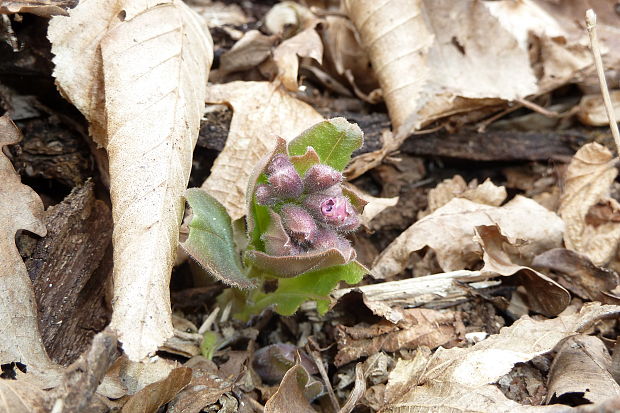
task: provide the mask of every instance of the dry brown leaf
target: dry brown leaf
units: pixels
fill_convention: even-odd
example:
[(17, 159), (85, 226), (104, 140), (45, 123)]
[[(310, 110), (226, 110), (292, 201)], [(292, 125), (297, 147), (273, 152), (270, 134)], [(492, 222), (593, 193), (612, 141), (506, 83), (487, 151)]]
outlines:
[(0, 379), (0, 411), (14, 413), (46, 413), (50, 411), (51, 407), (47, 396), (45, 392), (36, 386), (27, 382), (10, 380), (4, 379)]
[(56, 66), (54, 74), (60, 89), (84, 114), (91, 123), (91, 132), (106, 149), (110, 160), (111, 194), (114, 223), (114, 293), (112, 326), (118, 333), (124, 349), (131, 359), (138, 360), (153, 352), (172, 334), (169, 288), (169, 280), (178, 241), (178, 230), (184, 209), (183, 195), (189, 178), (193, 151), (204, 106), (205, 87), (212, 58), (212, 46), (210, 36), (198, 17), (180, 0), (145, 1), (141, 2), (88, 0), (72, 10), (69, 17), (55, 17), (50, 24), (49, 37), (52, 42)]
[(618, 274), (612, 270), (594, 265), (586, 256), (570, 250), (562, 248), (558, 248), (544, 252), (533, 259), (532, 266), (546, 268), (554, 272), (557, 276), (559, 283), (572, 292), (584, 298), (594, 301), (599, 301), (606, 304), (620, 304), (620, 298), (609, 294), (609, 292), (617, 287), (620, 281)]
[(231, 26), (240, 26), (249, 22), (242, 9), (238, 4), (228, 4), (223, 2), (213, 1), (204, 2), (198, 1), (188, 1), (189, 6), (200, 16), (204, 18), (209, 28), (214, 27), (230, 25)]
[(393, 241), (378, 258), (373, 267), (372, 273), (377, 278), (388, 278), (402, 271), (406, 267), (410, 254), (427, 246), (434, 250), (441, 268), (445, 271), (463, 269), (479, 261), (482, 254), (480, 247), (473, 239), (475, 227), (481, 225), (499, 225), (503, 233), (510, 238), (526, 241), (518, 249), (523, 260), (530, 260), (536, 255), (546, 250), (561, 246), (564, 223), (555, 213), (549, 211), (532, 200), (519, 195), (505, 205), (498, 207), (479, 204), (465, 199), (455, 198), (431, 214), (413, 224)]
[(546, 404), (561, 403), (566, 404), (577, 397), (582, 398), (592, 403), (598, 403), (613, 397), (620, 397), (620, 387), (609, 372), (611, 365), (611, 358), (605, 345), (598, 337), (583, 335), (578, 335), (567, 338), (561, 345), (549, 371), (548, 390)]
[(516, 363), (523, 363), (529, 361), (535, 357), (550, 352), (561, 340), (578, 332), (582, 332), (600, 319), (620, 316), (620, 306), (602, 306), (598, 303), (588, 303), (578, 313), (567, 311), (555, 319), (543, 320), (535, 320), (525, 315), (511, 326), (503, 328), (499, 334), (493, 335), (469, 348), (438, 349), (432, 356), (428, 351), (419, 350), (413, 360), (399, 360), (391, 373), (385, 392), (385, 405), (381, 412), (400, 413), (407, 413), (435, 411), (484, 412), (494, 413), (513, 412), (545, 412), (572, 411), (566, 406), (525, 406), (507, 398), (496, 385), (499, 379), (510, 371)]
[[(530, 62), (528, 36), (565, 38), (566, 33), (554, 18), (532, 2), (483, 2), (471, 0), (455, 3), (451, 1), (393, 0), (378, 2), (371, 0), (358, 1), (349, 0), (344, 3), (349, 16), (358, 29), (382, 88), (393, 125), (400, 137), (441, 116), (496, 103), (498, 99), (511, 100), (537, 93), (540, 87), (535, 71)], [(567, 80), (562, 76), (561, 82), (555, 82), (554, 86), (564, 84)], [(588, 60), (583, 62), (580, 68), (588, 64)], [(491, 33), (494, 41), (488, 41)]]
[(242, 38), (234, 44), (232, 48), (224, 53), (220, 58), (220, 64), (218, 69), (211, 72), (211, 79), (215, 79), (219, 80), (229, 73), (248, 70), (254, 68), (271, 56), (272, 49), (277, 40), (277, 36), (267, 36), (256, 30), (250, 30), (244, 34)]
[(16, 231), (26, 230), (41, 236), (46, 235), (46, 228), (42, 221), (44, 212), (43, 203), (37, 194), (29, 187), (21, 183), (21, 178), (15, 171), (10, 161), (2, 152), (2, 146), (14, 144), (21, 140), (21, 134), (7, 114), (0, 118), (0, 191), (0, 263), (0, 289), (3, 293), (0, 302), (0, 337), (0, 364), (19, 362), (26, 364), (29, 372), (43, 372), (56, 369), (45, 351), (39, 330), (36, 303), (29, 275), (15, 244)]
[(476, 227), (477, 239), (484, 252), (484, 267), (480, 270), (483, 274), (488, 272), (508, 276), (516, 276), (519, 283), (523, 285), (528, 293), (526, 298), (531, 309), (547, 316), (555, 316), (564, 310), (570, 303), (570, 295), (567, 290), (550, 278), (528, 267), (519, 265), (513, 263), (513, 257), (519, 256), (518, 244), (519, 240), (509, 239), (503, 235), (500, 229), (497, 225)]
[(233, 382), (222, 379), (217, 373), (217, 366), (214, 366), (215, 372), (212, 372), (209, 364), (210, 360), (201, 360), (203, 364), (195, 358), (188, 362), (187, 366), (192, 368), (192, 378), (187, 387), (177, 394), (175, 398), (168, 404), (167, 411), (170, 413), (199, 413), (208, 406), (216, 402), (223, 394), (232, 390), (233, 386)]
[(132, 396), (123, 407), (121, 413), (131, 413), (135, 412), (154, 413), (162, 406), (170, 401), (178, 393), (189, 384), (192, 376), (192, 369), (185, 367), (180, 367), (171, 371), (169, 375), (164, 379), (150, 384)]
[(322, 116), (308, 105), (290, 96), (275, 84), (267, 82), (245, 82), (240, 81), (219, 85), (209, 85), (207, 101), (211, 103), (229, 103), (233, 108), (234, 112), (225, 146), (213, 165), (211, 174), (201, 187), (206, 190), (225, 206), (233, 220), (245, 216), (245, 194), (249, 177), (257, 162), (274, 147), (277, 135), (289, 141), (312, 125), (323, 120)]
[(0, 14), (31, 13), (43, 17), (50, 17), (54, 15), (68, 15), (66, 9), (77, 5), (78, 1), (76, 0), (19, 0), (15, 1), (9, 0), (0, 1)]
[(288, 413), (292, 412), (299, 413), (317, 413), (310, 404), (307, 395), (310, 394), (316, 396), (322, 389), (322, 384), (311, 379), (311, 377), (302, 365), (297, 363), (286, 372), (276, 393), (271, 396), (264, 406), (264, 413)]
[(371, 355), (381, 351), (394, 352), (403, 349), (414, 349), (420, 346), (432, 348), (449, 344), (456, 344), (466, 331), (459, 312), (414, 308), (401, 311), (405, 318), (400, 320), (397, 324), (384, 320), (370, 326), (336, 326), (336, 336), (338, 347), (338, 352), (334, 360), (335, 366), (341, 366), (362, 357)]
[(470, 181), (469, 186), (460, 175), (455, 175), (453, 178), (444, 180), (428, 192), (428, 211), (433, 212), (447, 203), (452, 199), (457, 197), (467, 199), (476, 203), (494, 206), (499, 206), (507, 198), (507, 193), (504, 186), (495, 186), (490, 179), (485, 180), (482, 184), (478, 185), (476, 181)]
[(323, 48), (323, 44), (320, 37), (313, 28), (309, 28), (281, 43), (273, 52), (273, 59), (278, 68), (278, 78), (287, 89), (291, 91), (298, 91), (298, 84), (297, 80), (299, 65), (299, 58), (306, 57), (311, 58), (322, 64)]
[[(590, 94), (582, 97), (579, 106), (579, 111), (577, 112), (577, 116), (580, 121), (586, 125), (595, 126), (608, 126), (609, 122), (601, 94)], [(620, 117), (620, 90), (612, 90), (610, 94), (611, 101), (614, 108), (616, 119)]]
[(566, 225), (564, 240), (567, 248), (585, 254), (595, 265), (602, 265), (608, 262), (615, 254), (620, 238), (620, 223), (614, 222), (609, 222), (596, 226), (588, 225), (586, 217), (591, 207), (601, 201), (609, 200), (610, 187), (618, 173), (615, 166), (616, 162), (609, 150), (597, 143), (591, 143), (585, 145), (575, 154), (566, 171), (564, 191), (561, 197), (558, 213), (562, 218)]

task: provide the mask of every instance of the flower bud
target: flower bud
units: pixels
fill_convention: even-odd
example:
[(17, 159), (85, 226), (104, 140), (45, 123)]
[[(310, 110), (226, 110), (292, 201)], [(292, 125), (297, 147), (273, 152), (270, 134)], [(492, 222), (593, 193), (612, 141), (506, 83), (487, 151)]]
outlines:
[(307, 196), (304, 204), (318, 219), (330, 225), (337, 230), (344, 226), (349, 227), (355, 221), (356, 214), (352, 206), (347, 198), (343, 196), (331, 196), (320, 194)]
[(316, 164), (308, 169), (304, 178), (304, 188), (307, 193), (314, 193), (322, 191), (335, 185), (341, 182), (343, 178), (341, 173), (328, 165), (320, 164)]
[(306, 244), (313, 241), (318, 228), (314, 218), (304, 209), (302, 207), (292, 204), (287, 204), (282, 207), (280, 214), (283, 224), (289, 235), (292, 239), (300, 244)]
[(278, 201), (273, 193), (272, 189), (269, 185), (261, 184), (257, 186), (255, 191), (256, 201), (260, 205), (273, 205)]
[(285, 155), (279, 154), (274, 157), (267, 168), (268, 181), (272, 185), (273, 193), (276, 197), (283, 199), (297, 198), (303, 193), (303, 184), (301, 178), (290, 161)]

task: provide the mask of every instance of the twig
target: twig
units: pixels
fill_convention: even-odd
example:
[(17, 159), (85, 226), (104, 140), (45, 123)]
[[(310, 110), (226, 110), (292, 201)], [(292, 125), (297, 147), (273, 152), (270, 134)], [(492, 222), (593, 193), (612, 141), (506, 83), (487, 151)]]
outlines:
[(606, 80), (604, 73), (603, 66), (596, 29), (596, 13), (591, 9), (586, 10), (586, 26), (589, 34), (591, 47), (592, 52), (600, 85), (602, 95), (611, 130), (618, 151), (620, 154), (620, 135), (615, 117), (615, 112), (611, 102)]
[(563, 116), (563, 114), (545, 109), (545, 108), (535, 103), (522, 98), (519, 98), (515, 100), (521, 105), (533, 111), (541, 114), (547, 117), (552, 118), (559, 118)]
[(339, 403), (332, 386), (327, 372), (323, 363), (323, 360), (320, 353), (320, 348), (318, 344), (311, 338), (313, 337), (308, 337), (307, 349), (313, 359), (322, 378), (325, 383), (329, 397), (331, 403), (335, 413), (340, 412), (340, 407)]

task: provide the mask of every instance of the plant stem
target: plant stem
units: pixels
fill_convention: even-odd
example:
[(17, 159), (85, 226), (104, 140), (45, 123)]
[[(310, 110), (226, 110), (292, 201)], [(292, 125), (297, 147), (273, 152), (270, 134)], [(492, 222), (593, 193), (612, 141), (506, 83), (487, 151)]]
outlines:
[(615, 117), (615, 112), (610, 97), (604, 72), (596, 28), (596, 13), (591, 9), (586, 10), (586, 26), (589, 34), (591, 47), (602, 94), (607, 115), (611, 130), (616, 146), (618, 153), (620, 153), (620, 135)]

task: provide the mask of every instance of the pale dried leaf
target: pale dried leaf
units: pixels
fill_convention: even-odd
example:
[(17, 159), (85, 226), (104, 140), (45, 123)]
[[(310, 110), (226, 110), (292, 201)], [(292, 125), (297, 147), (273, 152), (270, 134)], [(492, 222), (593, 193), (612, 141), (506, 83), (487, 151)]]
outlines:
[(77, 4), (77, 0), (19, 0), (15, 1), (9, 0), (0, 1), (0, 14), (31, 13), (43, 17), (50, 17), (54, 15), (67, 15), (66, 9), (74, 6)]
[(559, 283), (572, 292), (582, 297), (594, 301), (599, 301), (605, 304), (620, 304), (620, 298), (608, 293), (617, 287), (620, 282), (620, 277), (614, 270), (594, 265), (585, 255), (563, 248), (558, 248), (544, 252), (533, 259), (532, 266), (546, 268), (554, 272), (557, 278)]
[[(277, 40), (277, 36), (267, 36), (256, 30), (250, 30), (244, 34), (242, 38), (234, 44), (234, 46), (220, 57), (220, 65), (217, 71), (217, 77), (222, 77), (229, 73), (248, 70), (256, 67), (266, 59), (271, 56), (273, 46)], [(214, 76), (216, 71), (212, 71), (212, 76)]]
[[(602, 96), (599, 94), (590, 94), (582, 97), (579, 105), (579, 109), (577, 115), (580, 121), (586, 125), (595, 126), (605, 126), (609, 125), (609, 120), (604, 105)], [(620, 90), (614, 90), (609, 92), (616, 118), (616, 119), (620, 118)]]
[(264, 409), (264, 413), (287, 413), (291, 412), (300, 413), (315, 413), (306, 396), (305, 393), (310, 385), (316, 385), (317, 381), (312, 381), (309, 374), (301, 364), (296, 364), (288, 370), (284, 376), (277, 391), (266, 403)]
[(52, 41), (56, 64), (55, 75), (60, 89), (85, 115), (91, 123), (91, 131), (108, 152), (110, 162), (111, 192), (114, 223), (114, 307), (112, 325), (130, 358), (137, 360), (156, 350), (172, 333), (170, 302), (168, 284), (178, 240), (178, 229), (184, 208), (183, 196), (189, 177), (193, 151), (204, 106), (206, 81), (212, 58), (212, 46), (209, 34), (196, 15), (181, 0), (145, 1), (139, 2), (90, 0), (82, 3), (67, 17), (57, 17), (51, 22), (49, 36)]
[(295, 33), (299, 31), (316, 25), (316, 16), (306, 7), (293, 1), (283, 1), (274, 5), (267, 13), (264, 18), (264, 26), (268, 33), (275, 34), (285, 34)]
[(428, 192), (428, 208), (429, 212), (433, 212), (447, 203), (452, 199), (457, 197), (467, 199), (476, 203), (494, 206), (499, 206), (506, 199), (507, 195), (506, 190), (504, 186), (497, 186), (489, 179), (485, 180), (483, 184), (477, 185), (474, 180), (468, 185), (460, 175), (455, 175), (453, 178), (444, 180)]
[(322, 116), (308, 105), (290, 96), (275, 84), (264, 82), (244, 82), (240, 81), (219, 85), (209, 85), (207, 101), (211, 103), (229, 103), (233, 108), (234, 112), (225, 146), (213, 165), (211, 174), (201, 187), (206, 190), (224, 205), (233, 220), (240, 218), (245, 215), (245, 195), (250, 175), (260, 159), (274, 147), (278, 136), (290, 140), (309, 127), (323, 120)]
[(402, 349), (414, 349), (420, 346), (425, 346), (431, 348), (457, 343), (460, 337), (464, 335), (465, 329), (459, 312), (414, 308), (400, 311), (405, 317), (396, 324), (385, 320), (369, 326), (338, 326), (336, 330), (336, 336), (338, 347), (338, 352), (334, 360), (335, 366), (341, 366), (362, 357), (375, 354), (381, 351), (396, 352)]
[(169, 375), (164, 379), (150, 384), (132, 396), (123, 407), (121, 412), (125, 413), (142, 412), (156, 412), (162, 406), (170, 401), (178, 393), (189, 384), (192, 377), (192, 369), (185, 367), (180, 367), (171, 371)]
[(2, 292), (0, 303), (0, 337), (0, 364), (19, 362), (27, 365), (29, 372), (43, 372), (54, 368), (44, 348), (39, 330), (36, 303), (29, 275), (15, 244), (16, 231), (26, 230), (41, 236), (46, 235), (46, 228), (42, 221), (44, 212), (42, 200), (31, 188), (21, 183), (21, 178), (15, 171), (10, 161), (1, 151), (4, 146), (17, 143), (21, 140), (21, 134), (7, 114), (0, 118), (0, 191), (0, 269), (0, 288)]
[[(472, 0), (455, 3), (451, 1), (395, 0), (376, 2), (371, 0), (357, 1), (344, 2), (349, 16), (358, 29), (382, 88), (392, 122), (400, 137), (438, 117), (495, 103), (497, 99), (513, 100), (536, 93), (539, 89), (536, 74), (530, 63), (527, 36), (534, 34), (540, 37), (559, 37), (565, 34), (560, 25), (546, 12), (532, 2), (480, 2)], [(488, 41), (492, 32), (493, 42)]]
[(583, 146), (574, 156), (566, 171), (564, 191), (561, 197), (558, 213), (566, 223), (566, 228), (564, 240), (567, 248), (584, 254), (590, 258), (594, 264), (599, 265), (607, 263), (615, 254), (620, 238), (620, 223), (614, 222), (609, 222), (593, 227), (586, 222), (586, 217), (591, 207), (600, 201), (604, 201), (609, 197), (610, 187), (617, 175), (617, 170), (611, 152), (603, 146), (597, 143), (591, 143)]
[(36, 386), (26, 382), (9, 380), (5, 379), (0, 379), (0, 411), (14, 413), (46, 413), (50, 411), (50, 404), (44, 391)]
[(223, 2), (213, 1), (215, 2), (210, 1), (206, 3), (202, 2), (196, 2), (190, 1), (188, 3), (193, 11), (194, 11), (206, 21), (209, 28), (228, 25), (235, 26), (240, 26), (249, 22), (242, 9), (238, 4), (227, 4)]
[(555, 316), (565, 309), (570, 302), (570, 295), (567, 290), (548, 277), (528, 267), (513, 263), (513, 257), (519, 257), (518, 240), (508, 238), (502, 234), (501, 229), (497, 225), (476, 227), (476, 238), (483, 250), (484, 254), (483, 259), (485, 264), (481, 270), (482, 274), (488, 272), (508, 276), (516, 275), (521, 283), (528, 292), (527, 299), (530, 308), (535, 311), (548, 316)]
[[(469, 348), (438, 349), (432, 356), (429, 351), (419, 350), (413, 360), (399, 360), (395, 368), (391, 373), (385, 392), (385, 406), (380, 412), (405, 413), (434, 411), (519, 412), (553, 412), (560, 411), (560, 407), (525, 406), (506, 398), (496, 386), (497, 381), (511, 370), (515, 364), (529, 361), (535, 357), (550, 352), (562, 339), (583, 331), (602, 318), (618, 317), (620, 313), (620, 306), (602, 306), (597, 303), (586, 304), (578, 313), (567, 311), (555, 319), (543, 320), (534, 320), (527, 316), (522, 317), (510, 327), (503, 328), (499, 334), (493, 335)], [(571, 411), (567, 406), (561, 406), (562, 411)]]
[(323, 43), (314, 28), (310, 28), (301, 32), (293, 37), (282, 42), (273, 52), (273, 59), (278, 68), (278, 78), (287, 89), (291, 91), (298, 91), (298, 84), (297, 80), (299, 65), (299, 58), (307, 57), (313, 59), (319, 63), (322, 63), (323, 49)]
[(570, 399), (571, 395), (581, 394), (583, 398), (592, 403), (598, 403), (613, 397), (620, 397), (620, 387), (609, 372), (611, 365), (611, 358), (604, 343), (597, 337), (582, 335), (577, 335), (566, 339), (561, 345), (551, 367), (549, 375), (546, 403), (562, 403), (565, 394)]
[(524, 260), (531, 259), (542, 251), (560, 246), (564, 227), (562, 220), (554, 213), (549, 211), (532, 200), (518, 195), (505, 205), (498, 207), (479, 204), (465, 199), (456, 198), (437, 210), (432, 214), (416, 222), (394, 240), (376, 260), (372, 272), (376, 278), (388, 278), (402, 271), (406, 267), (410, 254), (427, 246), (434, 250), (441, 268), (446, 272), (465, 268), (479, 261), (482, 254), (480, 247), (473, 239), (475, 227), (481, 225), (492, 225), (497, 224), (508, 237), (527, 241), (517, 249)]

